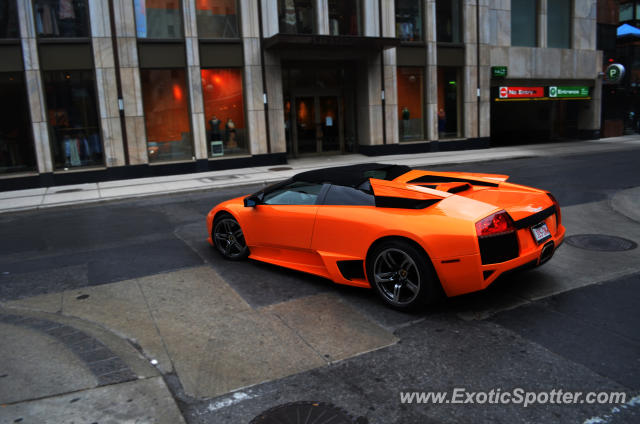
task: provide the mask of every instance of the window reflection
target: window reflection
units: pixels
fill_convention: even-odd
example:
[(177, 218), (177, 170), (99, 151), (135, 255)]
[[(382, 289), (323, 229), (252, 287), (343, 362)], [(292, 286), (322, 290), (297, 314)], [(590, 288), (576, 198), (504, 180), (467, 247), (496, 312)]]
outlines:
[(312, 0), (278, 0), (279, 26), (280, 33), (299, 34), (309, 34), (313, 32), (313, 19), (314, 15), (313, 10)]
[(460, 135), (459, 126), (459, 120), (460, 106), (458, 101), (460, 90), (459, 77), (460, 69), (453, 67), (439, 67), (437, 76), (438, 80), (438, 128), (439, 138), (455, 138)]
[(237, 154), (247, 154), (243, 93), (242, 69), (201, 69), (201, 79), (203, 90), (203, 97), (207, 131), (207, 142), (209, 157)]
[(457, 43), (461, 42), (461, 21), (460, 17), (461, 15), (460, 0), (436, 0), (436, 8), (437, 42), (446, 42)]
[(238, 29), (237, 8), (236, 0), (196, 0), (196, 10), (198, 33), (199, 37), (204, 38), (235, 38), (239, 37)]
[(39, 37), (88, 37), (88, 22), (87, 5), (85, 0), (34, 0), (34, 8), (36, 31)]
[(165, 39), (181, 38), (183, 36), (182, 23), (182, 18), (180, 10), (180, 0), (134, 0), (137, 34), (138, 38)]
[(395, 9), (396, 13), (396, 37), (404, 41), (422, 41), (422, 19), (421, 0), (396, 0), (396, 5)]
[(192, 139), (189, 120), (188, 95), (186, 87), (186, 73), (184, 69), (140, 69), (148, 150), (149, 162), (179, 160), (187, 160), (193, 157)]
[(397, 74), (398, 108), (399, 121), (400, 141), (422, 140), (424, 137), (423, 120), (423, 80), (424, 68), (420, 67), (398, 67)]
[(360, 35), (361, 0), (329, 0), (328, 4), (329, 8), (329, 27), (331, 35)]
[(103, 150), (101, 142), (96, 103), (94, 75), (92, 71), (42, 71), (47, 107), (47, 116), (50, 129), (52, 152), (56, 168), (66, 168), (103, 165)]
[(511, 45), (516, 46), (536, 47), (537, 43), (537, 0), (512, 0), (511, 21)]
[(18, 19), (16, 7), (16, 0), (7, 0), (0, 2), (0, 38), (19, 38), (19, 32)]
[(35, 170), (35, 160), (26, 89), (22, 71), (21, 72), (0, 73), (0, 91), (5, 99), (11, 99), (11, 101), (4, 101), (0, 103), (0, 174), (12, 172), (21, 172)]
[(548, 3), (547, 23), (548, 37), (548, 47), (559, 48), (570, 48), (571, 14), (571, 0), (555, 0)]

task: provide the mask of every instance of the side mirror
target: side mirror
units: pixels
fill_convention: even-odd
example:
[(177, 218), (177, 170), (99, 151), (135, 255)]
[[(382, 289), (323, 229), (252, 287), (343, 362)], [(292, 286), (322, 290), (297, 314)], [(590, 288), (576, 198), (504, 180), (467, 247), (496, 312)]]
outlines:
[(245, 198), (244, 199), (244, 206), (247, 207), (255, 207), (260, 203), (260, 199), (258, 196), (254, 195), (251, 195)]

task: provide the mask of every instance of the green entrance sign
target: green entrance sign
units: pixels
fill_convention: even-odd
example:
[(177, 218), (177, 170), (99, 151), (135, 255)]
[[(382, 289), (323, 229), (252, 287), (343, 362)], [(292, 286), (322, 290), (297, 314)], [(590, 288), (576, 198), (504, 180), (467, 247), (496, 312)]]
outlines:
[(507, 66), (494, 66), (491, 68), (492, 72), (492, 76), (495, 77), (499, 77), (504, 78), (507, 76), (507, 72), (508, 72)]
[(549, 98), (584, 98), (589, 97), (589, 87), (585, 86), (549, 86)]

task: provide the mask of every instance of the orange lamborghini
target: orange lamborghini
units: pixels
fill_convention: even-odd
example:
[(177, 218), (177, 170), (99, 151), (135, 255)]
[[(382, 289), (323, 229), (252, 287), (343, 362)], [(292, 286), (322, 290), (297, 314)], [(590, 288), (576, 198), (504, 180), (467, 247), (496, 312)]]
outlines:
[(304, 172), (256, 193), (224, 202), (213, 208), (207, 216), (209, 242), (227, 259), (236, 260), (250, 258), (325, 277), (337, 283), (374, 289), (387, 304), (398, 309), (413, 309), (437, 299), (442, 295), (453, 296), (484, 289), (504, 272), (540, 265), (550, 259), (563, 240), (565, 234), (558, 202), (546, 191), (506, 182), (509, 177), (502, 175), (414, 170), (404, 165), (363, 164)]

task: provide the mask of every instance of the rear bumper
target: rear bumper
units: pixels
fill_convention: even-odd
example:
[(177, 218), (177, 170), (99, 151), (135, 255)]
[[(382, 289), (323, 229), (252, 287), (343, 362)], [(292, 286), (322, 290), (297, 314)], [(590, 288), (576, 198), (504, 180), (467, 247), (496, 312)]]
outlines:
[(538, 266), (548, 261), (563, 242), (565, 235), (565, 230), (564, 226), (559, 226), (551, 238), (538, 245), (529, 241), (530, 236), (526, 233), (519, 234), (520, 254), (516, 258), (500, 263), (483, 265), (479, 254), (467, 256), (461, 258), (441, 260), (434, 264), (444, 290), (447, 296), (455, 296), (485, 289), (499, 277), (504, 274)]

